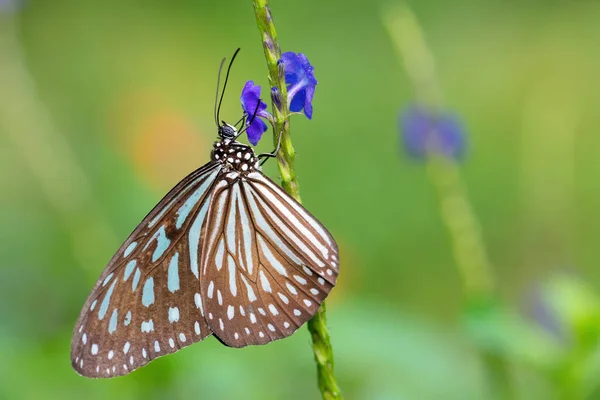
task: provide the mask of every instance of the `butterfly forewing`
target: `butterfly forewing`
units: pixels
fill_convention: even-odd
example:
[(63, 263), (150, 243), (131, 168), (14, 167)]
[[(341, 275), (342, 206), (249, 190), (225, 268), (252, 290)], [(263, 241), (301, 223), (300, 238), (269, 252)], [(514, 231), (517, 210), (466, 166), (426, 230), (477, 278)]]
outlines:
[(206, 240), (203, 247), (201, 285), (208, 325), (217, 337), (226, 344), (233, 347), (242, 347), (253, 344), (262, 344), (289, 336), (316, 313), (320, 305), (335, 283), (338, 271), (337, 257), (338, 251), (335, 242), (323, 226), (293, 199), (261, 173), (255, 172), (241, 179), (234, 173), (229, 174), (217, 183), (206, 222)]
[(222, 168), (220, 163), (209, 163), (187, 177), (171, 191), (145, 218), (114, 256), (100, 278), (84, 306), (74, 332), (71, 348), (72, 365), (80, 374), (91, 377), (107, 377), (123, 375), (146, 364), (155, 358), (170, 353), (204, 338), (211, 333), (203, 318), (198, 268), (198, 256), (205, 217), (209, 206), (212, 188)]

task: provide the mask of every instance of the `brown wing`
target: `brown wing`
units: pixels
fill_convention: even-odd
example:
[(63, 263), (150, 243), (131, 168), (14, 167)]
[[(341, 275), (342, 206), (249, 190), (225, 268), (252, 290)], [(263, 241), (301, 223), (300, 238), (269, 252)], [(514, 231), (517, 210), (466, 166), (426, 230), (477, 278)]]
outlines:
[(206, 234), (202, 250), (201, 275), (201, 291), (204, 302), (206, 319), (210, 328), (219, 339), (229, 346), (236, 347), (266, 343), (289, 336), (313, 316), (334, 285), (338, 274), (338, 248), (332, 236), (311, 214), (273, 182), (259, 172), (252, 172), (242, 179), (231, 173), (217, 183), (206, 222)]
[(71, 358), (74, 369), (82, 375), (90, 377), (112, 377), (126, 374), (163, 355), (169, 354), (200, 340), (211, 334), (202, 313), (198, 266), (201, 237), (205, 219), (214, 185), (221, 171), (221, 163), (209, 163), (188, 176), (166, 195), (161, 201), (144, 219), (113, 257), (96, 284), (84, 306), (75, 327), (71, 345)]

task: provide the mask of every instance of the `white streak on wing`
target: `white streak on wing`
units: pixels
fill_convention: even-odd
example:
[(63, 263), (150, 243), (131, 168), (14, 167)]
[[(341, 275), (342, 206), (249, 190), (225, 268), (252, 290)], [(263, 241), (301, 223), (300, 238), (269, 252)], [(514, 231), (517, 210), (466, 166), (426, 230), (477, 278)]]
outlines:
[[(212, 213), (210, 217), (215, 218), (214, 226), (220, 227), (223, 217), (223, 204), (227, 198), (227, 192), (228, 191), (224, 190), (219, 193), (218, 199), (214, 199), (209, 203), (216, 203), (211, 206), (216, 207), (216, 212)], [(205, 238), (205, 240), (208, 239), (205, 243), (205, 249), (212, 249), (215, 243), (216, 237), (220, 230), (221, 229), (213, 229), (210, 238)], [(209, 262), (208, 254), (202, 257), (203, 261), (202, 266), (202, 274), (206, 275), (207, 272), (206, 269)], [(224, 180), (220, 180), (216, 185), (213, 193), (219, 191), (222, 187), (227, 186), (228, 182)], [(208, 204), (209, 202), (205, 203)]]
[[(247, 273), (251, 276), (253, 272), (253, 264), (252, 251), (253, 247), (250, 222), (246, 211), (246, 207), (241, 206), (241, 200), (239, 197), (238, 200), (241, 207), (238, 207), (240, 218), (240, 222), (242, 230), (242, 239), (239, 243), (243, 250), (244, 254), (239, 254), (238, 256), (242, 269), (246, 269), (247, 266)], [(236, 188), (239, 192), (239, 184), (236, 184)], [(245, 258), (245, 266), (243, 260)]]
[(102, 284), (103, 287), (107, 285), (108, 283), (112, 278), (114, 274), (115, 273), (110, 273), (105, 279)]
[(117, 328), (118, 316), (118, 310), (115, 308), (113, 311), (109, 324), (108, 330), (110, 334), (114, 333), (115, 332)]
[(266, 244), (262, 237), (257, 235), (258, 242), (262, 249), (265, 256), (267, 260), (276, 271), (280, 274), (287, 277), (287, 272), (285, 268), (279, 261), (272, 253)]
[(236, 274), (235, 275), (236, 270), (236, 266), (235, 261), (231, 255), (228, 255), (228, 261), (227, 266), (228, 264), (229, 280), (229, 287), (231, 292), (234, 297), (237, 295)]
[(178, 268), (179, 262), (178, 257), (179, 259), (179, 252), (176, 252), (173, 256), (170, 262), (168, 269), (168, 290), (172, 293), (180, 289), (180, 285)]
[(123, 257), (128, 257), (131, 253), (137, 246), (137, 242), (133, 241), (135, 242), (131, 242), (125, 250), (124, 249)]
[[(150, 228), (155, 225), (158, 220), (169, 210), (174, 203), (178, 200), (186, 193), (198, 182), (205, 178), (207, 174), (212, 173), (212, 168), (211, 168), (195, 179), (191, 182), (166, 205), (149, 223), (148, 226)], [(215, 164), (216, 169), (217, 173), (221, 168), (221, 164)]]
[[(321, 267), (325, 267), (325, 264), (312, 250), (307, 247), (305, 238), (300, 238), (291, 230), (285, 224), (278, 215), (274, 213), (268, 205), (258, 194), (254, 194), (254, 190), (250, 189), (254, 195), (254, 197), (257, 201), (261, 203), (264, 209), (267, 213), (273, 223), (277, 225), (280, 230), (291, 240), (291, 242), (317, 265)], [(302, 264), (299, 261), (298, 264)]]
[(107, 311), (110, 303), (110, 299), (116, 283), (118, 279), (115, 279), (107, 291), (105, 296), (101, 304), (98, 314), (98, 319), (102, 320), (106, 314)]
[(211, 280), (208, 287), (208, 291), (207, 294), (208, 298), (213, 298), (214, 284), (213, 280), (212, 282)]
[(262, 270), (260, 270), (259, 273), (259, 275), (261, 283), (262, 288), (267, 292), (271, 293), (272, 291), (270, 284), (267, 278)]
[(137, 263), (137, 261), (135, 260), (130, 260), (126, 266), (124, 273), (124, 278), (123, 276), (124, 281), (128, 281), (127, 280), (133, 271)]
[(223, 265), (225, 249), (224, 240), (222, 237), (219, 241), (219, 245), (218, 245), (215, 257), (215, 264), (218, 271), (220, 271)]
[(230, 203), (228, 219), (226, 227), (225, 235), (229, 252), (236, 256), (236, 230), (237, 210), (237, 206), (239, 194), (239, 189), (238, 185), (234, 185), (230, 195)]
[(139, 268), (136, 268), (136, 270), (134, 276), (132, 280), (132, 291), (135, 291), (139, 282), (141, 273)]
[(307, 242), (316, 245), (322, 255), (326, 260), (329, 256), (329, 250), (319, 239), (314, 236), (312, 231), (306, 228), (306, 226), (290, 211), (289, 207), (286, 207), (272, 191), (267, 190), (259, 185), (256, 185), (256, 189), (265, 196), (271, 206), (274, 206), (277, 210), (279, 215), (283, 215), (291, 224), (295, 228), (299, 230), (301, 234), (305, 237)]
[[(180, 193), (174, 198), (150, 221), (148, 225), (149, 228), (153, 227), (156, 223), (171, 207), (183, 194), (189, 190), (189, 187), (187, 190), (183, 191)], [(197, 181), (196, 179), (190, 186), (196, 183)]]
[(171, 243), (170, 239), (166, 236), (165, 225), (161, 226), (149, 240), (144, 247), (145, 251), (156, 238), (156, 246), (152, 256), (152, 262), (156, 262), (163, 254), (167, 249)]
[(195, 292), (194, 299), (196, 307), (200, 310), (202, 316), (204, 313), (202, 303), (202, 299), (200, 294)]
[(213, 182), (216, 176), (220, 169), (217, 169), (211, 173), (197, 190), (193, 194), (188, 197), (184, 203), (177, 212), (178, 216), (176, 222), (176, 228), (180, 229), (192, 210), (201, 198), (206, 192), (209, 187)]
[(150, 305), (154, 303), (155, 299), (154, 288), (154, 282), (153, 277), (149, 277), (146, 281), (143, 287), (142, 299), (142, 303), (145, 307), (149, 307)]
[(264, 234), (268, 236), (278, 248), (282, 250), (291, 261), (296, 264), (302, 264), (301, 260), (297, 257), (281, 239), (278, 234), (274, 232), (270, 225), (263, 216), (255, 201), (255, 195), (251, 191), (249, 185), (243, 185), (247, 196), (248, 202), (253, 214), (255, 221)]
[(188, 241), (190, 256), (190, 267), (192, 271), (196, 278), (198, 278), (198, 248), (200, 240), (200, 236), (202, 228), (208, 209), (210, 201), (210, 195), (208, 195), (202, 207), (192, 225), (189, 231), (189, 236)]
[(301, 205), (284, 194), (280, 194), (283, 190), (278, 186), (276, 185), (259, 172), (253, 172), (249, 174), (248, 173), (248, 177), (254, 180), (258, 181), (271, 188), (272, 191), (280, 195), (283, 200), (301, 215), (322, 238), (330, 246), (334, 245), (331, 241), (330, 236), (318, 222), (311, 216), (307, 212)]
[(247, 281), (244, 276), (244, 275), (239, 274), (246, 287), (248, 294), (249, 301), (252, 302), (256, 300), (257, 300), (257, 298), (254, 292), (254, 291)]

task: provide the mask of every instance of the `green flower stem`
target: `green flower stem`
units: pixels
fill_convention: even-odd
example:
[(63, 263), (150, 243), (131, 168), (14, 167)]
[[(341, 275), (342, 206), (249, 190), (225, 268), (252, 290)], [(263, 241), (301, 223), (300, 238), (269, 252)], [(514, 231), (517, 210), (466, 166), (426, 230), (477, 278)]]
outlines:
[(428, 160), (428, 173), (438, 195), (440, 207), (441, 217), (448, 230), (453, 242), (453, 253), (466, 293), (472, 298), (484, 298), (493, 293), (494, 285), (490, 262), (489, 262), (477, 219), (469, 201), (465, 185), (461, 178), (458, 166), (453, 160), (443, 157), (431, 155)]
[[(462, 281), (469, 308), (489, 302), (495, 298), (494, 277), (476, 215), (471, 205), (459, 167), (454, 160), (439, 155), (433, 151), (428, 155), (427, 165), (429, 178), (437, 193), (441, 217), (448, 230), (452, 243), (455, 263)], [(391, 6), (382, 12), (382, 20), (397, 50), (403, 61), (408, 75), (413, 85), (417, 102), (435, 113), (440, 112), (444, 107), (442, 93), (437, 82), (435, 70), (435, 60), (426, 43), (423, 32), (416, 17), (405, 4)], [(491, 390), (496, 398), (511, 398), (511, 385), (505, 360), (478, 343), (481, 359), (486, 369)]]
[[(279, 98), (272, 98), (273, 120), (273, 139), (275, 146), (280, 139), (280, 149), (277, 155), (278, 168), (282, 178), (282, 186), (284, 190), (301, 203), (298, 183), (294, 168), (295, 152), (291, 141), (287, 92), (283, 67), (278, 62), (281, 58), (281, 50), (277, 39), (277, 35), (268, 4), (268, 0), (254, 0), (253, 2), (257, 24), (261, 37), (269, 73), (269, 84), (271, 88), (276, 88)], [(313, 351), (317, 367), (318, 383), (323, 400), (343, 399), (334, 374), (334, 355), (326, 322), (326, 306), (324, 301), (320, 308), (312, 319), (308, 323), (308, 329), (311, 334)]]

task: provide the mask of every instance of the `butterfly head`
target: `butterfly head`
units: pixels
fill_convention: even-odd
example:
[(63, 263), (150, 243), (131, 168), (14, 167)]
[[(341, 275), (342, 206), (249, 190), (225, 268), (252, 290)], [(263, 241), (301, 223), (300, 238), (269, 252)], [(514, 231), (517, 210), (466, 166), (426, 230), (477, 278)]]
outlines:
[(238, 135), (238, 131), (234, 126), (230, 125), (223, 121), (222, 120), (222, 125), (219, 125), (218, 131), (218, 135), (221, 140), (231, 140), (235, 139)]

